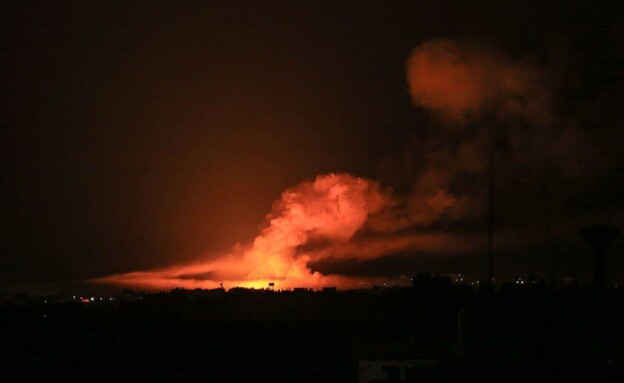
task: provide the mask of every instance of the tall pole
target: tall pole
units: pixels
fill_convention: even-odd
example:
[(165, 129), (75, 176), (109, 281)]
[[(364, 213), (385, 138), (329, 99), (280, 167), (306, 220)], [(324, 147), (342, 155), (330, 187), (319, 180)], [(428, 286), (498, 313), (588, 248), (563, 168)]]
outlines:
[(494, 189), (493, 162), (493, 150), (490, 154), (489, 163), (488, 207), (488, 283), (493, 284), (494, 279), (493, 272), (493, 254), (494, 220)]
[(556, 265), (554, 251), (553, 246), (551, 229), (550, 208), (550, 189), (549, 185), (548, 180), (544, 180), (544, 191), (545, 203), (544, 205), (547, 242), (548, 270), (549, 286), (554, 289), (555, 287), (555, 271)]

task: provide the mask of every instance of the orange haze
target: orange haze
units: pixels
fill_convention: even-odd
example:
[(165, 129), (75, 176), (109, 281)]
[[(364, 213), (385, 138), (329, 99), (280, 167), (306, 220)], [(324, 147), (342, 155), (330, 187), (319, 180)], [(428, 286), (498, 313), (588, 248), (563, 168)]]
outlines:
[(480, 46), (448, 40), (433, 40), (424, 43), (413, 50), (407, 62), (407, 78), (413, 104), (441, 113), (445, 117), (453, 121), (462, 123), (468, 120), (477, 118), (486, 112), (494, 112), (499, 118), (506, 119), (516, 117), (523, 117), (534, 123), (545, 123), (551, 119), (548, 92), (544, 86), (543, 75), (538, 67), (529, 63), (510, 59), (498, 51)]
[(299, 287), (321, 288), (327, 286), (353, 287), (358, 282), (342, 277), (314, 272), (307, 266), (311, 256), (298, 250), (310, 240), (320, 240), (332, 243), (345, 243), (364, 225), (370, 215), (380, 211), (388, 202), (388, 198), (382, 193), (377, 182), (344, 174), (329, 174), (317, 177), (314, 181), (307, 181), (283, 192), (281, 198), (274, 205), (273, 213), (267, 217), (267, 225), (249, 246), (236, 245), (231, 252), (217, 259), (205, 260), (191, 264), (150, 271), (140, 271), (109, 276), (96, 281), (152, 289), (167, 289), (176, 287), (193, 288), (216, 288), (222, 283), (226, 288), (235, 286), (259, 288), (267, 287), (269, 282), (274, 282), (276, 287), (280, 289)]
[[(267, 219), (266, 225), (249, 245), (238, 244), (228, 253), (216, 258), (208, 257), (191, 264), (173, 266), (158, 270), (140, 271), (109, 276), (97, 281), (152, 289), (185, 288), (214, 288), (220, 285), (262, 288), (273, 282), (278, 289), (297, 287), (319, 288), (324, 286), (355, 287), (363, 281), (336, 275), (324, 275), (311, 269), (309, 264), (340, 259), (365, 260), (404, 252), (447, 253), (462, 253), (473, 251), (484, 244), (480, 238), (441, 233), (425, 232), (434, 225), (477, 218), (482, 211), (489, 155), (496, 140), (504, 140), (516, 162), (536, 158), (527, 162), (533, 169), (544, 162), (540, 142), (549, 142), (548, 137), (573, 137), (565, 141), (571, 145), (552, 144), (548, 147), (574, 147), (576, 134), (564, 135), (570, 128), (553, 126), (554, 116), (551, 112), (549, 91), (545, 84), (543, 70), (533, 64), (511, 58), (497, 51), (480, 46), (448, 40), (434, 40), (421, 44), (412, 51), (407, 61), (407, 80), (414, 106), (425, 108), (444, 119), (434, 135), (421, 143), (417, 165), (423, 169), (410, 180), (412, 188), (408, 197), (392, 197), (381, 189), (378, 182), (345, 174), (322, 175), (283, 192)], [(551, 161), (558, 167), (577, 152), (562, 149)], [(471, 128), (468, 122), (482, 122), (484, 117), (496, 119), (497, 124), (480, 124)], [(504, 123), (518, 119), (529, 122), (527, 129), (517, 129), (518, 124)], [(450, 128), (464, 127), (462, 133)], [(460, 182), (467, 186), (451, 188)]]

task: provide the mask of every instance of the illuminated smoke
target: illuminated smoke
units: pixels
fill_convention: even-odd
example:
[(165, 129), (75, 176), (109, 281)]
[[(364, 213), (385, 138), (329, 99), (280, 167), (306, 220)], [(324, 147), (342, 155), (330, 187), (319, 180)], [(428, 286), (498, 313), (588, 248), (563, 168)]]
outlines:
[(485, 237), (481, 235), (463, 235), (444, 232), (421, 232), (423, 233), (394, 234), (379, 236), (370, 236), (351, 241), (331, 244), (325, 244), (315, 249), (310, 249), (308, 253), (312, 263), (326, 260), (344, 260), (363, 261), (404, 252), (419, 253), (424, 253), (432, 255), (459, 254), (473, 252), (485, 245)]
[(491, 48), (448, 40), (434, 40), (422, 44), (412, 51), (407, 63), (407, 78), (413, 104), (441, 113), (450, 120), (463, 123), (490, 113), (502, 119), (518, 117), (528, 118), (532, 123), (545, 124), (551, 117), (549, 91), (545, 87), (543, 70), (537, 66), (523, 61), (513, 60)]
[(152, 289), (185, 288), (214, 288), (223, 283), (226, 288), (235, 286), (261, 288), (274, 281), (277, 288), (337, 286), (352, 287), (361, 282), (336, 275), (324, 275), (311, 269), (311, 264), (328, 260), (367, 260), (399, 253), (456, 254), (472, 252), (484, 246), (482, 235), (469, 236), (440, 231), (439, 227), (462, 220), (479, 219), (483, 213), (488, 171), (488, 159), (494, 147), (505, 149), (495, 153), (499, 177), (503, 167), (512, 171), (519, 166), (545, 174), (548, 167), (562, 173), (572, 173), (579, 169), (577, 161), (587, 139), (571, 124), (562, 122), (552, 110), (551, 94), (545, 69), (535, 64), (510, 58), (495, 49), (448, 40), (436, 40), (423, 43), (414, 49), (407, 61), (407, 79), (413, 106), (423, 108), (436, 117), (436, 129), (405, 151), (401, 159), (390, 165), (391, 170), (407, 167), (416, 171), (407, 175), (411, 191), (402, 195), (384, 192), (377, 182), (344, 174), (323, 175), (285, 191), (275, 204), (264, 228), (249, 245), (236, 245), (230, 253), (186, 265), (109, 276), (98, 281)]
[(514, 59), (490, 46), (450, 40), (433, 40), (421, 44), (412, 51), (407, 61), (406, 75), (413, 105), (428, 110), (437, 123), (434, 131), (422, 139), (403, 156), (401, 162), (415, 162), (410, 166), (423, 169), (411, 179), (412, 190), (405, 203), (406, 207), (401, 219), (389, 218), (385, 224), (387, 229), (394, 230), (414, 225), (423, 226), (466, 219), (474, 219), (483, 214), (490, 154), (495, 158), (497, 179), (508, 179), (513, 181), (545, 179), (553, 174), (573, 177), (584, 171), (580, 159), (589, 151), (590, 141), (585, 133), (574, 124), (559, 117), (552, 107), (553, 86), (548, 82), (548, 68), (525, 60)]
[(275, 203), (273, 213), (267, 217), (267, 225), (248, 247), (237, 245), (230, 254), (214, 260), (160, 270), (128, 273), (104, 278), (98, 281), (158, 289), (178, 287), (217, 287), (221, 283), (228, 287), (236, 286), (262, 288), (273, 282), (280, 288), (290, 288), (299, 286), (319, 288), (325, 285), (335, 285), (346, 286), (354, 283), (338, 276), (327, 276), (311, 271), (308, 265), (310, 256), (297, 250), (311, 240), (339, 243), (348, 241), (365, 223), (370, 215), (379, 211), (388, 203), (388, 199), (382, 192), (376, 182), (343, 174), (330, 174), (318, 177), (313, 181), (306, 181), (282, 193), (281, 199)]

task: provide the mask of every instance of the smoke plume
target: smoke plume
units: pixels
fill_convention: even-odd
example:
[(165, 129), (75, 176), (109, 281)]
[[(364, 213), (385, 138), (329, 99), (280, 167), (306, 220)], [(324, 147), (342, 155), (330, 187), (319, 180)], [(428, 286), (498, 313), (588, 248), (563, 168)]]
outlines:
[(389, 223), (379, 224), (387, 229), (398, 229), (413, 225), (422, 226), (478, 219), (483, 212), (490, 158), (495, 159), (493, 171), (498, 180), (505, 180), (534, 182), (556, 174), (571, 177), (579, 175), (585, 169), (581, 160), (589, 150), (590, 141), (586, 134), (573, 123), (560, 118), (553, 107), (553, 93), (557, 88), (548, 81), (549, 69), (527, 60), (515, 59), (492, 47), (486, 45), (448, 40), (435, 40), (423, 43), (412, 51), (407, 61), (407, 80), (413, 105), (429, 112), (437, 123), (432, 131), (419, 137), (399, 161), (420, 169), (411, 182), (411, 192), (405, 202), (407, 214), (403, 210), (401, 220), (389, 216)]
[(318, 288), (324, 285), (349, 285), (347, 281), (338, 276), (324, 276), (317, 272), (312, 272), (308, 266), (310, 255), (301, 252), (297, 249), (312, 240), (335, 244), (348, 241), (365, 223), (370, 215), (378, 212), (388, 204), (388, 198), (382, 191), (378, 183), (346, 174), (330, 174), (317, 177), (314, 181), (306, 181), (282, 193), (281, 199), (275, 202), (273, 211), (267, 218), (267, 225), (249, 246), (238, 245), (228, 254), (215, 260), (161, 270), (129, 273), (107, 277), (100, 281), (154, 288), (191, 287), (215, 288), (221, 283), (227, 286), (256, 287), (266, 287), (271, 281), (281, 288), (301, 286)]
[(502, 120), (513, 118), (525, 118), (535, 124), (549, 123), (551, 116), (549, 91), (545, 87), (543, 70), (537, 66), (527, 62), (509, 59), (503, 54), (493, 49), (468, 43), (461, 44), (450, 40), (437, 40), (424, 43), (412, 51), (407, 64), (407, 78), (413, 104), (440, 113), (453, 122), (465, 123), (482, 117), (486, 114), (492, 114)]
[(420, 134), (413, 145), (407, 146), (402, 158), (391, 166), (393, 170), (403, 168), (418, 169), (414, 172), (406, 172), (411, 190), (402, 194), (384, 189), (375, 181), (344, 174), (322, 175), (285, 191), (275, 204), (264, 228), (249, 245), (237, 244), (230, 253), (217, 258), (160, 270), (135, 272), (110, 276), (98, 281), (149, 288), (198, 287), (208, 288), (220, 286), (265, 287), (273, 281), (279, 289), (301, 286), (318, 288), (325, 285), (354, 286), (357, 281), (336, 275), (324, 275), (311, 269), (311, 263), (335, 259), (366, 260), (402, 252), (449, 253), (457, 254), (474, 251), (484, 245), (483, 236), (454, 234), (441, 229), (458, 222), (474, 222), (483, 216), (490, 156), (495, 158), (497, 176), (513, 178), (546, 176), (554, 171), (572, 175), (580, 169), (578, 160), (588, 140), (574, 125), (559, 118), (552, 108), (552, 88), (547, 81), (548, 71), (535, 63), (514, 59), (491, 47), (448, 40), (436, 40), (423, 43), (414, 49), (407, 60), (407, 80), (413, 105), (430, 113), (436, 122), (435, 128), (425, 134)]

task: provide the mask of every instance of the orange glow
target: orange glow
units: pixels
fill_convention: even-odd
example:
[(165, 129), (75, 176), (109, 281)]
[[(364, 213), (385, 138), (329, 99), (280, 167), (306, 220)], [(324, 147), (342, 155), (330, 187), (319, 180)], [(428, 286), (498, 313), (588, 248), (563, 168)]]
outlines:
[(407, 78), (413, 105), (440, 112), (445, 117), (453, 121), (463, 123), (470, 119), (477, 117), (487, 110), (497, 110), (496, 114), (501, 118), (516, 117), (523, 117), (536, 122), (544, 122), (550, 119), (548, 94), (543, 88), (539, 69), (529, 63), (513, 60), (490, 48), (448, 40), (434, 40), (423, 43), (413, 50), (407, 62)]
[(334, 275), (323, 275), (318, 272), (312, 272), (308, 266), (311, 257), (297, 249), (311, 240), (321, 240), (333, 243), (344, 243), (363, 227), (369, 215), (378, 212), (388, 203), (388, 199), (381, 191), (377, 183), (345, 174), (330, 174), (317, 177), (314, 181), (307, 181), (282, 193), (281, 199), (274, 204), (274, 212), (267, 217), (267, 225), (249, 246), (236, 245), (230, 253), (213, 260), (206, 260), (187, 265), (174, 266), (159, 270), (141, 271), (109, 276), (96, 281), (156, 290), (176, 288), (217, 288), (222, 282), (225, 288), (233, 287), (266, 288), (273, 281), (276, 289), (287, 289), (297, 287), (320, 288), (324, 286), (355, 287), (358, 281)]
[[(266, 288), (273, 282), (277, 290), (297, 287), (320, 288), (324, 286), (351, 287), (359, 286), (361, 281), (335, 275), (325, 275), (311, 270), (310, 264), (328, 259), (369, 259), (403, 251), (434, 253), (458, 253), (472, 251), (481, 243), (479, 238), (417, 232), (436, 223), (445, 223), (470, 218), (483, 200), (483, 188), (475, 187), (468, 193), (450, 186), (462, 175), (482, 175), (486, 170), (491, 132), (483, 127), (457, 143), (448, 139), (446, 131), (424, 143), (423, 169), (412, 184), (411, 195), (394, 199), (382, 191), (376, 182), (346, 174), (327, 174), (284, 191), (266, 221), (266, 225), (251, 243), (244, 245), (238, 244), (228, 253), (217, 258), (205, 257), (192, 264), (177, 265), (157, 270), (139, 271), (105, 277), (97, 281), (158, 290), (180, 287), (187, 288), (245, 287)], [(434, 40), (422, 44), (413, 50), (407, 62), (407, 78), (413, 105), (435, 111), (453, 124), (441, 124), (440, 129), (457, 126), (486, 116), (502, 120), (519, 117), (530, 122), (546, 122), (550, 119), (548, 94), (541, 84), (539, 67), (515, 60), (491, 49), (447, 40)], [(354, 236), (364, 227), (367, 235)]]

